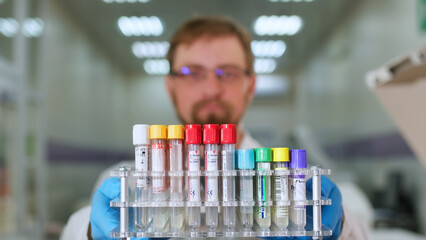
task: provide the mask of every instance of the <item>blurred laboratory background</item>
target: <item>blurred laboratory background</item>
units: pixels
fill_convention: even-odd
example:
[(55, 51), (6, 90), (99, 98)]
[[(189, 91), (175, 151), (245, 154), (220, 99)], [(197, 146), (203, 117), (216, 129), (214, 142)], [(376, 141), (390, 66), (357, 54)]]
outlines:
[(244, 119), (244, 125), (265, 147), (306, 147), (311, 164), (320, 164), (333, 170), (331, 177), (341, 188), (344, 200), (360, 222), (371, 229), (373, 239), (426, 239), (426, 165), (416, 156), (399, 129), (366, 82), (366, 74), (403, 54), (420, 48), (426, 44), (426, 0), (131, 0), (0, 0), (0, 239), (57, 239), (68, 218), (73, 212), (89, 203), (95, 182), (102, 171), (118, 161), (133, 159), (132, 126), (137, 123), (173, 125), (179, 123), (165, 88), (164, 78), (170, 69), (165, 57), (170, 36), (179, 25), (193, 16), (225, 15), (233, 18), (249, 30), (253, 37), (252, 49), (256, 57), (255, 70), (258, 74), (256, 96)]

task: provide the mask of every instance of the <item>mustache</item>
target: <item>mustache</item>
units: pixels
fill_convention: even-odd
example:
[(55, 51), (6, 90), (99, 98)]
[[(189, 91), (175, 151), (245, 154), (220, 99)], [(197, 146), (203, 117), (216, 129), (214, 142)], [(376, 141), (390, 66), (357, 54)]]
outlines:
[[(217, 99), (207, 99), (197, 102), (192, 108), (192, 118), (196, 124), (204, 124), (208, 123), (215, 124), (219, 124), (230, 123), (231, 118), (232, 114), (232, 106), (228, 103), (224, 101)], [(206, 118), (203, 122), (203, 120), (199, 119), (197, 113), (205, 106), (212, 103), (216, 104), (223, 109), (224, 109), (224, 116), (220, 117), (213, 114), (209, 115), (207, 120)]]

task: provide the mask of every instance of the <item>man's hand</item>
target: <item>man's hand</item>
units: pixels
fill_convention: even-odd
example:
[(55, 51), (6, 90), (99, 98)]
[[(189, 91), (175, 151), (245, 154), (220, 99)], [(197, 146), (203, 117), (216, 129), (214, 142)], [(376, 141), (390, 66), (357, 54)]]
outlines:
[[(91, 235), (92, 239), (97, 240), (102, 240), (107, 239), (114, 240), (110, 236), (110, 232), (119, 226), (119, 221), (120, 217), (119, 208), (110, 207), (110, 201), (115, 200), (120, 201), (120, 180), (117, 178), (109, 178), (103, 182), (103, 183), (96, 192), (93, 197), (92, 202), (92, 207), (90, 215), (91, 231)], [(130, 238), (133, 240), (146, 240), (149, 238)], [(130, 218), (132, 222), (132, 213), (133, 212), (129, 211)]]
[[(340, 191), (337, 187), (331, 180), (324, 176), (321, 176), (321, 196), (331, 199), (333, 205), (326, 205), (322, 206), (321, 210), (322, 220), (322, 224), (327, 226), (328, 228), (332, 230), (332, 236), (325, 237), (322, 239), (332, 240), (336, 240), (339, 238), (341, 231), (342, 219), (343, 215), (342, 204), (342, 199)], [(263, 238), (268, 240), (275, 239), (284, 239), (305, 240), (312, 239), (312, 237), (276, 237), (272, 238)], [(312, 211), (312, 206), (307, 206), (307, 219), (312, 219), (313, 214)], [(312, 179), (308, 179), (306, 186), (307, 192), (312, 192)]]
[(120, 195), (120, 180), (117, 178), (109, 178), (103, 183), (95, 193), (92, 200), (92, 207), (90, 215), (91, 231), (91, 235), (93, 240), (108, 239), (114, 239), (110, 237), (110, 232), (119, 225), (119, 220), (120, 216), (119, 209), (110, 207), (110, 201), (115, 199), (119, 199)]
[[(322, 220), (322, 224), (325, 225), (332, 230), (332, 236), (324, 237), (324, 239), (337, 240), (340, 235), (341, 231), (343, 214), (342, 203), (342, 197), (340, 191), (336, 185), (328, 178), (324, 176), (321, 176), (321, 196), (331, 199), (333, 205), (326, 205), (322, 206), (321, 210)], [(312, 179), (307, 181), (306, 187), (310, 192), (312, 188)], [(312, 217), (312, 207), (307, 207), (307, 215)]]

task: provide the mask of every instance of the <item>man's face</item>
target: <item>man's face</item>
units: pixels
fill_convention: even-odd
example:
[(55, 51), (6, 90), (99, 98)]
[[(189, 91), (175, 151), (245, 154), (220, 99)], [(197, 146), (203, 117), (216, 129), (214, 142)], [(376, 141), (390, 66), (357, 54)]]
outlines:
[[(248, 75), (244, 73), (248, 68), (245, 59), (245, 54), (239, 40), (234, 36), (225, 36), (213, 38), (202, 37), (189, 45), (178, 45), (175, 54), (174, 65), (170, 67), (182, 76), (168, 76), (166, 80), (167, 88), (170, 96), (175, 106), (178, 116), (184, 124), (188, 124), (193, 123), (197, 124), (214, 123), (218, 124), (227, 123), (237, 124), (242, 117), (247, 106), (251, 101), (254, 95), (255, 75)], [(217, 71), (218, 68), (222, 69), (224, 73), (232, 73), (232, 70), (239, 70), (235, 76), (240, 76), (237, 78), (231, 78), (231, 81), (227, 81), (226, 77), (218, 78), (217, 74), (222, 74), (221, 70)], [(196, 81), (190, 77), (184, 75), (182, 69), (191, 69), (191, 73), (205, 73), (200, 77), (196, 77)]]

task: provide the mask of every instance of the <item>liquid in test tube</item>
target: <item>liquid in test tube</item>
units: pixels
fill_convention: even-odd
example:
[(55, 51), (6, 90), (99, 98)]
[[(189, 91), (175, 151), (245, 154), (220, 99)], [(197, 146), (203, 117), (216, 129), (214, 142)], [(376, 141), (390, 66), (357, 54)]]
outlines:
[[(245, 175), (241, 174), (239, 181), (240, 185), (239, 199), (241, 203), (239, 214), (240, 216), (240, 221), (242, 226), (245, 231), (249, 231), (253, 226), (253, 206), (243, 206), (254, 200), (253, 191), (254, 187), (253, 186), (253, 177), (250, 175)], [(236, 158), (238, 169), (242, 170), (241, 172), (248, 170), (253, 170), (255, 167), (254, 149), (237, 149), (236, 152)]]
[[(236, 126), (233, 124), (222, 124), (220, 127), (220, 142), (222, 146), (221, 157), (222, 155), (222, 170), (235, 170), (235, 155), (236, 133)], [(223, 176), (222, 181), (222, 199), (224, 202), (231, 201), (236, 201), (235, 176)], [(236, 225), (236, 206), (224, 206), (223, 209), (223, 219), (224, 227), (228, 229), (233, 229)]]
[[(133, 145), (135, 145), (135, 168), (136, 172), (143, 172), (147, 173), (149, 169), (149, 148), (150, 144), (149, 135), (149, 125), (138, 124), (133, 126)], [(136, 179), (135, 198), (136, 202), (149, 202), (150, 189), (151, 183), (149, 176), (143, 176)], [(138, 229), (146, 229), (150, 221), (150, 217), (148, 213), (148, 207), (140, 207), (136, 208), (135, 215), (135, 224)]]
[[(256, 199), (260, 205), (257, 208), (255, 219), (261, 230), (262, 231), (268, 231), (271, 224), (271, 207), (267, 206), (267, 202), (271, 202), (271, 182), (270, 180), (271, 176), (265, 175), (260, 175), (256, 177), (257, 181), (256, 192)], [(268, 148), (256, 148), (255, 153), (256, 169), (261, 171), (262, 170), (267, 170), (265, 171), (271, 170), (271, 150)]]
[[(185, 126), (185, 140), (187, 147), (187, 154), (188, 172), (200, 172), (200, 146), (202, 143), (202, 133), (201, 126), (197, 124), (191, 124)], [(200, 194), (200, 176), (188, 176), (188, 202), (189, 206), (187, 208), (187, 223), (189, 227), (192, 231), (197, 231), (201, 224), (200, 205), (201, 201)], [(195, 206), (191, 206), (192, 203)]]
[[(218, 170), (219, 161), (218, 157), (219, 151), (219, 125), (215, 124), (205, 124), (203, 127), (203, 141), (205, 148), (205, 167), (206, 173), (211, 172), (217, 172)], [(206, 206), (206, 225), (209, 230), (215, 230), (218, 225), (218, 176), (206, 176), (206, 190), (205, 197), (206, 205), (211, 204), (214, 206)]]
[(290, 220), (293, 225), (298, 229), (304, 229), (306, 222), (306, 206), (304, 202), (306, 199), (306, 177), (305, 172), (307, 168), (306, 151), (305, 149), (292, 149), (291, 152), (290, 168), (292, 172), (289, 176), (290, 192), (290, 196), (293, 201), (290, 208)]
[[(274, 195), (276, 202), (282, 201), (283, 202), (289, 202), (288, 187), (288, 175), (283, 175), (279, 176), (275, 175), (274, 184), (273, 188), (274, 192)], [(286, 170), (288, 169), (290, 159), (289, 148), (272, 148), (272, 156), (274, 168), (275, 171)], [(274, 206), (272, 209), (272, 220), (275, 225), (281, 230), (285, 229), (288, 225), (289, 219), (289, 211), (288, 206)]]
[[(151, 150), (151, 161), (152, 171), (153, 175), (163, 173), (167, 170), (167, 127), (162, 125), (151, 125), (150, 128)], [(152, 176), (152, 188), (153, 202), (161, 204), (166, 204), (168, 200), (168, 187), (167, 180), (165, 176)], [(154, 207), (153, 214), (153, 226), (156, 231), (161, 232), (165, 227), (169, 218), (168, 207)]]
[[(171, 173), (183, 173), (183, 149), (184, 129), (183, 125), (169, 125), (168, 128), (169, 152), (169, 164)], [(184, 202), (183, 183), (183, 176), (170, 176), (170, 201), (180, 204)], [(171, 231), (178, 232), (182, 230), (184, 221), (184, 207), (182, 206), (171, 207), (171, 215), (170, 220), (171, 224)]]

